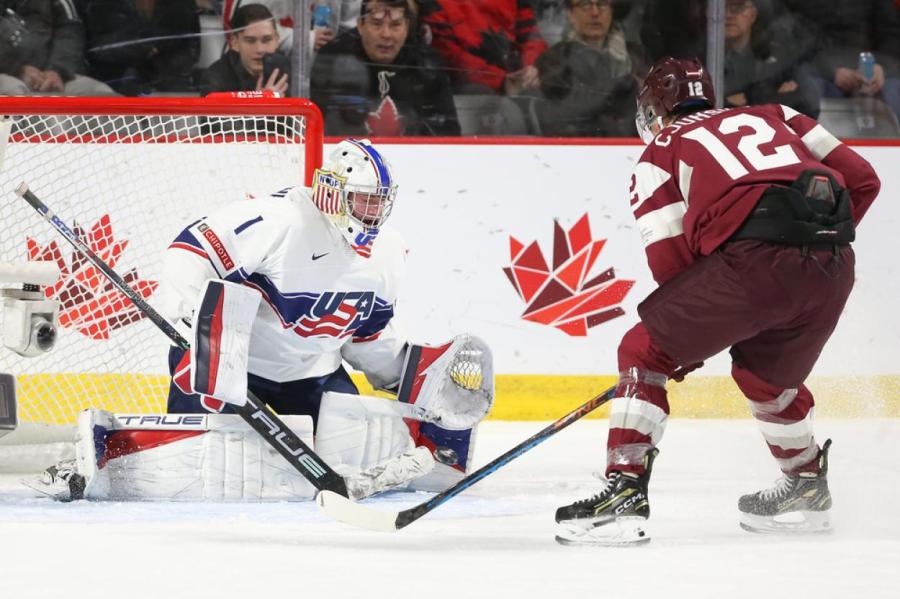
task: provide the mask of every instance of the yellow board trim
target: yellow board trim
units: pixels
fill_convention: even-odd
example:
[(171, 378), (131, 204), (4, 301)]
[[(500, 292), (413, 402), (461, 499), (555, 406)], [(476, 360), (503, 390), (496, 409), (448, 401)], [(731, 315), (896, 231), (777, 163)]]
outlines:
[[(90, 407), (101, 408), (120, 413), (133, 412), (164, 413), (169, 378), (161, 375), (111, 374), (44, 374), (17, 376), (18, 387), (19, 419), (23, 422), (42, 422), (54, 424), (71, 424), (80, 410)], [(496, 420), (555, 420), (615, 383), (615, 376), (505, 375), (497, 375), (496, 380), (497, 399), (489, 418)], [(806, 383), (816, 397), (816, 417), (854, 418), (867, 417), (900, 417), (900, 375), (878, 375), (861, 377), (815, 377)], [(692, 376), (682, 383), (669, 383), (670, 415), (681, 418), (748, 418), (749, 412), (745, 400), (729, 376)], [(353, 379), (365, 395), (374, 393), (361, 374), (352, 374)], [(589, 417), (599, 418), (608, 416), (608, 405)]]
[[(552, 420), (557, 418), (613, 385), (616, 379), (609, 376), (497, 375), (496, 380), (497, 401), (490, 417), (502, 420)], [(871, 417), (900, 417), (900, 375), (874, 375), (862, 377), (813, 377), (806, 383), (816, 398), (816, 417), (852, 418)], [(747, 401), (729, 376), (691, 376), (681, 383), (670, 382), (667, 387), (672, 418), (750, 418)], [(608, 405), (589, 417), (608, 417)]]

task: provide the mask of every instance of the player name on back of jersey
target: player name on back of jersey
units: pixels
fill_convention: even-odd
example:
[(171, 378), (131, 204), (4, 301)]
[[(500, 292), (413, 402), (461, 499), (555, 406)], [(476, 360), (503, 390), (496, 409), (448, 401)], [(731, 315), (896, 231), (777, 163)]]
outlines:
[(671, 143), (673, 135), (677, 133), (686, 126), (707, 120), (732, 109), (728, 108), (722, 108), (718, 109), (712, 109), (694, 113), (678, 119), (661, 131), (652, 142), (656, 145), (663, 146), (667, 146)]

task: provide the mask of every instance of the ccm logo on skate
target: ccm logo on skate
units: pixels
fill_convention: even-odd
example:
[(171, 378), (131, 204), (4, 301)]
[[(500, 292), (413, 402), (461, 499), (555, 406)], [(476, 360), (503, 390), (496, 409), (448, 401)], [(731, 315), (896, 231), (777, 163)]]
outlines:
[(172, 426), (188, 426), (195, 427), (203, 425), (205, 416), (201, 415), (117, 415), (116, 418), (124, 424), (130, 426), (153, 425), (157, 426), (161, 425)]
[(318, 462), (310, 456), (301, 448), (291, 448), (285, 441), (286, 434), (279, 425), (272, 421), (262, 410), (258, 410), (251, 415), (252, 419), (260, 420), (269, 429), (267, 432), (272, 438), (292, 456), (298, 458), (298, 462), (310, 473), (316, 478), (323, 476), (326, 472)]
[(643, 493), (638, 493), (633, 496), (629, 498), (616, 508), (615, 507), (614, 513), (619, 514), (625, 511), (639, 503), (645, 499)]

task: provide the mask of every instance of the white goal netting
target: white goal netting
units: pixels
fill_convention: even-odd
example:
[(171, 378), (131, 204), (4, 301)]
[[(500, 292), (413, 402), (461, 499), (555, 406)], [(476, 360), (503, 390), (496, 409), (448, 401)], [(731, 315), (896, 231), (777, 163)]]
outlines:
[(153, 305), (164, 251), (179, 231), (214, 207), (307, 182), (321, 158), (322, 134), (319, 112), (308, 101), (239, 98), (187, 99), (0, 98), (0, 216), (4, 225), (0, 243), (0, 261), (53, 260), (63, 273), (57, 283), (44, 289), (46, 296), (60, 300), (59, 337), (53, 352), (27, 359), (0, 347), (0, 371), (16, 375), (21, 423), (71, 424), (83, 407), (100, 407), (118, 412), (163, 411), (168, 384), (166, 360), (169, 340), (147, 320), (24, 201), (13, 192), (22, 181), (68, 225), (75, 227), (85, 242)]

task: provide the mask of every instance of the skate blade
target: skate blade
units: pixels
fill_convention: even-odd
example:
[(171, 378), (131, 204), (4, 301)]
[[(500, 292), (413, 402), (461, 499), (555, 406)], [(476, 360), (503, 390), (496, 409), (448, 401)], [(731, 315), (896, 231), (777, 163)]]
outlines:
[(645, 518), (619, 518), (608, 522), (594, 526), (589, 522), (578, 523), (574, 521), (564, 522), (559, 525), (555, 540), (562, 545), (583, 545), (617, 547), (642, 545), (648, 543), (651, 539), (643, 528)]
[(796, 511), (772, 517), (741, 513), (740, 526), (746, 531), (765, 534), (817, 534), (828, 533), (833, 530), (829, 510), (824, 511)]
[(71, 501), (70, 491), (67, 485), (49, 484), (38, 478), (22, 478), (18, 480), (22, 485), (51, 499), (59, 502), (66, 503)]

